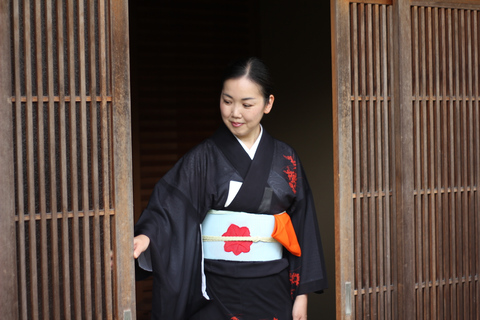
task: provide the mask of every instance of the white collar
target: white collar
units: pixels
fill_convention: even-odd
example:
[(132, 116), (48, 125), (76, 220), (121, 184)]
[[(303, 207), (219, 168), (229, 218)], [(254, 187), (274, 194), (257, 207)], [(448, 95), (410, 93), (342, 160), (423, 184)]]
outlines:
[(259, 135), (254, 143), (250, 149), (237, 137), (235, 136), (236, 137), (238, 141), (247, 153), (252, 160), (253, 160), (254, 157), (260, 141), (263, 133), (263, 128), (260, 124), (260, 131)]

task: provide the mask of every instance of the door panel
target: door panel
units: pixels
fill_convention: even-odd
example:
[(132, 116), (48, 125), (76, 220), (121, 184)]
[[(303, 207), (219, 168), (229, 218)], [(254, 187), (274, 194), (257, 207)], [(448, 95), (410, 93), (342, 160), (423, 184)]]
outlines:
[(412, 66), (413, 72), (412, 111), (414, 119), (414, 195), (416, 268), (415, 269), (416, 307), (417, 319), (422, 317), (467, 319), (478, 317), (478, 282), (479, 220), (477, 187), (478, 183), (479, 135), (478, 100), (479, 10), (466, 9), (446, 7), (411, 6), (412, 29)]
[[(348, 235), (336, 239), (337, 244), (347, 257), (349, 264), (339, 263), (345, 266), (345, 280), (339, 290), (343, 289), (346, 299), (337, 300), (337, 305), (343, 305), (337, 313), (342, 313), (359, 319), (368, 318), (391, 318), (393, 313), (392, 307), (393, 283), (396, 268), (391, 259), (395, 251), (395, 209), (393, 203), (394, 163), (392, 83), (388, 80), (392, 77), (393, 60), (392, 45), (392, 6), (387, 4), (357, 3), (349, 3), (342, 6), (347, 18), (343, 23), (348, 23), (348, 28), (342, 27), (342, 31), (347, 33), (343, 40), (349, 39), (348, 44), (337, 44), (337, 49), (348, 55), (342, 63), (338, 62), (337, 75), (342, 77), (342, 87), (336, 86), (336, 96), (343, 101), (340, 111), (340, 101), (337, 102), (336, 120), (337, 142), (341, 137), (343, 148), (337, 147), (338, 157), (343, 160), (350, 159), (348, 164), (338, 163), (344, 173), (335, 176), (346, 181), (337, 180), (337, 187), (344, 188), (350, 185), (350, 190), (341, 191), (345, 196), (344, 200), (340, 199), (342, 195), (337, 195), (337, 201), (346, 208), (337, 207), (337, 223), (343, 226), (348, 225)], [(346, 80), (349, 89), (343, 87)], [(337, 256), (337, 262), (343, 258)]]
[(17, 294), (12, 294), (15, 302), (7, 307), (21, 319), (63, 319), (67, 318), (110, 319), (134, 315), (134, 282), (131, 252), (133, 215), (132, 204), (129, 91), (128, 86), (128, 31), (126, 1), (70, 1), (11, 0), (1, 7), (8, 33), (3, 40), (2, 64), (11, 55), (12, 73), (2, 74), (12, 85), (2, 91), (2, 111), (8, 117), (10, 125), (0, 129), (9, 138), (12, 161), (2, 160), (2, 166), (6, 166), (15, 180), (6, 192), (14, 201), (13, 209), (1, 211), (3, 221), (13, 223), (16, 236), (15, 262), (10, 262), (10, 269), (15, 270)]
[(472, 1), (427, 2), (393, 1), (332, 1), (332, 12), (336, 201), (337, 319), (425, 319), (479, 318), (478, 302), (479, 246), (480, 219), (477, 187), (479, 175), (479, 61), (479, 4)]
[(392, 29), (392, 10), (390, 5), (366, 4), (351, 3), (350, 8), (352, 61), (351, 84), (352, 141), (353, 211), (355, 279), (353, 286), (355, 298), (355, 314), (357, 318), (370, 317), (388, 317), (392, 316), (391, 303), (393, 285), (392, 281), (394, 269), (389, 258), (395, 250), (392, 232), (394, 224), (395, 211), (392, 205), (392, 191), (394, 160), (391, 89), (388, 80), (392, 74), (392, 65), (388, 63), (393, 60), (391, 39)]

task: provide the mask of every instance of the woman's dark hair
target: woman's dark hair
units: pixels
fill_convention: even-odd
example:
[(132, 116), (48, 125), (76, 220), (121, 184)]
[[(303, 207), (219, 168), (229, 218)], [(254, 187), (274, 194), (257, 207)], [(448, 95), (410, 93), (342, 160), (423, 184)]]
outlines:
[(222, 85), (228, 80), (233, 79), (237, 79), (245, 76), (259, 86), (262, 94), (266, 103), (269, 99), (269, 97), (272, 93), (273, 87), (270, 75), (268, 70), (265, 64), (259, 59), (255, 57), (250, 57), (248, 58), (243, 58), (235, 61), (228, 66), (225, 71), (222, 80)]

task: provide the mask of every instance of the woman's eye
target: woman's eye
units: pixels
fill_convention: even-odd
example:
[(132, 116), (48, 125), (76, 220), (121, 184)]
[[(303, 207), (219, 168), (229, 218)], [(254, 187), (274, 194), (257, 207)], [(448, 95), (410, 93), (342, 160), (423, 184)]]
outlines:
[(230, 104), (231, 102), (232, 101), (224, 100), (225, 105), (226, 104)]
[(252, 105), (247, 104), (243, 104), (244, 107), (247, 108), (251, 107)]

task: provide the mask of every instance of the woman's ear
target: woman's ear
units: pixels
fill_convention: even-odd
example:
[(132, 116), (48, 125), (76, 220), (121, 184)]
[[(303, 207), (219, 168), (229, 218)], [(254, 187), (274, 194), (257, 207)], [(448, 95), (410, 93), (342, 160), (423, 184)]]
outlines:
[(274, 96), (272, 95), (270, 95), (267, 103), (264, 108), (264, 114), (266, 114), (270, 113), (271, 110), (273, 106), (274, 100)]

